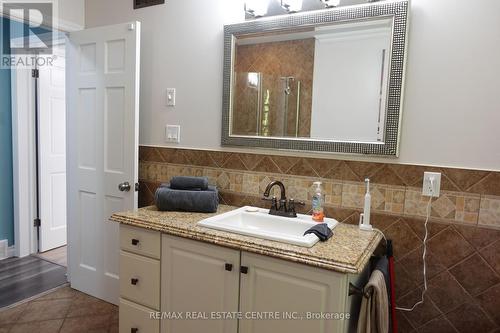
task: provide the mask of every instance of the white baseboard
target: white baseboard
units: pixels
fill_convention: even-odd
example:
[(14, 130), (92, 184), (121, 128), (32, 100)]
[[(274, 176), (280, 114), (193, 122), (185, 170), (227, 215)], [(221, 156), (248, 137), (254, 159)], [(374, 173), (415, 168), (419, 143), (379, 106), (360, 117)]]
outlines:
[(0, 260), (4, 259), (9, 258), (15, 255), (15, 250), (14, 246), (8, 247), (8, 240), (6, 239), (2, 240), (0, 240)]
[(7, 258), (13, 257), (16, 256), (15, 246), (10, 246), (9, 248), (8, 246), (7, 253)]

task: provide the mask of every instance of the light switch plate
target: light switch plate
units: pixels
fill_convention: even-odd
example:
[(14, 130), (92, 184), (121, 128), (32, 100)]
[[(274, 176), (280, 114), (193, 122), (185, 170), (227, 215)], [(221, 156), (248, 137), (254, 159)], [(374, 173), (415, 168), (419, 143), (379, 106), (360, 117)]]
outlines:
[(180, 126), (178, 125), (166, 125), (165, 136), (166, 143), (167, 142), (176, 143), (180, 143)]
[(174, 88), (167, 88), (166, 97), (166, 102), (167, 106), (175, 106), (176, 102), (176, 89)]
[[(423, 187), (423, 195), (425, 196), (440, 197), (440, 193), (441, 173), (431, 172), (425, 172), (424, 174)], [(431, 179), (433, 179), (433, 184), (431, 184)]]

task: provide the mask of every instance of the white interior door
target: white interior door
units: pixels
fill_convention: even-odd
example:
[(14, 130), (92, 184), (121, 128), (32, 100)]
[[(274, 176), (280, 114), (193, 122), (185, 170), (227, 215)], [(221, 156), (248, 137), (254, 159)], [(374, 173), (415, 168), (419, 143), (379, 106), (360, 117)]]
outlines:
[(38, 98), (39, 106), (38, 140), (39, 148), (39, 175), (40, 187), (39, 192), (40, 217), (41, 221), (39, 247), (41, 253), (65, 245), (67, 237), (66, 218), (66, 147), (65, 80), (65, 44), (54, 45), (53, 51), (56, 56), (53, 66), (42, 66), (39, 70)]
[[(109, 221), (110, 215), (117, 211), (137, 209), (137, 193), (134, 185), (138, 180), (138, 135), (140, 22), (133, 22), (84, 30), (70, 34), (67, 50), (67, 120), (68, 194), (69, 275), (71, 287), (118, 305), (119, 275), (119, 230), (117, 224)], [(130, 186), (122, 186), (118, 185), (126, 183)]]

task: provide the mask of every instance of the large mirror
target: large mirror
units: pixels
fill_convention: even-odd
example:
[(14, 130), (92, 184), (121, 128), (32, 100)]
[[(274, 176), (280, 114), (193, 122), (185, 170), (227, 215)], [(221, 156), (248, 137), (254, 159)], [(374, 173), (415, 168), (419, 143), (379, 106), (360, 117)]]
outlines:
[(224, 103), (222, 141), (224, 145), (362, 154), (390, 155), (397, 156), (400, 125), (407, 25), (408, 5), (406, 1), (384, 1), (356, 6), (261, 19), (225, 27)]

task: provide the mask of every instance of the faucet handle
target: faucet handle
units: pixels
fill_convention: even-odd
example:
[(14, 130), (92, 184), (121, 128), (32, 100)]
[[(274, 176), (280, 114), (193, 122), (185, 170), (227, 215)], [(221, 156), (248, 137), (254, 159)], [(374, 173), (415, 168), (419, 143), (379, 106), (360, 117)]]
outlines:
[(296, 203), (294, 199), (289, 199), (288, 202), (288, 206), (286, 210), (286, 212), (290, 214), (290, 217), (295, 217), (297, 216), (295, 208), (295, 205)]
[(292, 202), (296, 205), (305, 206), (306, 204), (305, 202), (301, 201), (295, 201), (294, 199), (290, 199), (290, 202)]
[(271, 210), (277, 210), (277, 200), (276, 196), (271, 197), (273, 198), (263, 197), (262, 200), (266, 201), (270, 201), (271, 203)]

